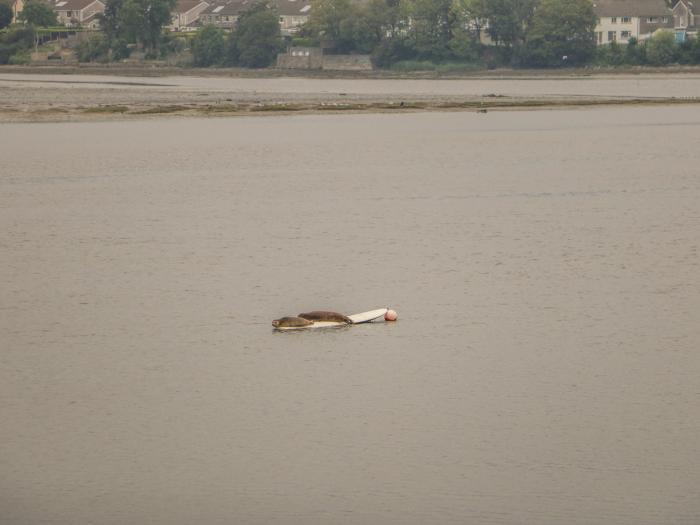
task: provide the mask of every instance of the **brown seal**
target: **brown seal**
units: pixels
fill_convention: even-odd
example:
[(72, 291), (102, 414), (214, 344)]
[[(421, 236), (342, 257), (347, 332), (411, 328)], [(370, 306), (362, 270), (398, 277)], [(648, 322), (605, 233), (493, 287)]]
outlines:
[(284, 317), (272, 321), (272, 325), (277, 328), (296, 327), (303, 327), (308, 326), (313, 324), (313, 321), (309, 320), (299, 317), (287, 316), (289, 317)]
[(312, 321), (316, 321), (335, 322), (343, 323), (352, 324), (352, 320), (346, 316), (342, 314), (336, 312), (326, 311), (311, 311), (313, 312), (303, 313), (299, 314), (298, 317)]

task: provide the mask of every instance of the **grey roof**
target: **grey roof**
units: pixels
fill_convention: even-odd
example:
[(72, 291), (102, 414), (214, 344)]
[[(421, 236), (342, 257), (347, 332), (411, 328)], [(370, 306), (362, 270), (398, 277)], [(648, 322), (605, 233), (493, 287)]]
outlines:
[(272, 4), (280, 15), (287, 16), (307, 16), (310, 14), (311, 4), (310, 0), (273, 0)]
[[(91, 4), (95, 2), (95, 0), (58, 0), (50, 4), (55, 11), (79, 11), (87, 7)], [(104, 6), (104, 2), (100, 2)]]
[(247, 0), (231, 0), (217, 1), (215, 0), (199, 15), (237, 16), (253, 4)]
[[(211, 0), (210, 5), (201, 13), (204, 15), (222, 15), (224, 16), (239, 15), (254, 4), (254, 0)], [(270, 5), (276, 10), (278, 14), (285, 16), (300, 16), (309, 15), (311, 7), (310, 0), (271, 0)]]
[(664, 0), (592, 0), (595, 13), (598, 17), (617, 16), (644, 17), (642, 16), (666, 16), (670, 15), (671, 11), (667, 6)]
[(172, 12), (175, 13), (186, 13), (198, 6), (202, 3), (206, 3), (206, 0), (178, 0)]

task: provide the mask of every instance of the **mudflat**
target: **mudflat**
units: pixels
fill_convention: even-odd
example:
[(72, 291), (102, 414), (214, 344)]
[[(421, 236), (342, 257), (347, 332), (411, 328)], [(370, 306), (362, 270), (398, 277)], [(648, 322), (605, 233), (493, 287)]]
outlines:
[(204, 74), (151, 76), (147, 71), (139, 74), (76, 74), (20, 72), (16, 69), (0, 70), (0, 122), (78, 121), (147, 118), (158, 116), (225, 116), (300, 113), (356, 112), (472, 111), (610, 105), (700, 104), (700, 72), (583, 75), (579, 73), (538, 75), (488, 74), (457, 78), (417, 78), (363, 77), (331, 78), (287, 76), (249, 77)]

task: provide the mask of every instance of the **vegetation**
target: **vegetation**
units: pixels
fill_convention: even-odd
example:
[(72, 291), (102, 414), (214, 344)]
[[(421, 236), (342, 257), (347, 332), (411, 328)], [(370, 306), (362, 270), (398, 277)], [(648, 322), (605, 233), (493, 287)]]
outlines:
[(171, 21), (171, 13), (177, 0), (106, 0), (105, 10), (100, 19), (101, 25), (107, 39), (108, 53), (112, 54), (116, 50), (124, 50), (126, 43), (134, 43), (142, 46), (150, 58), (157, 58), (160, 53), (161, 47), (165, 42), (163, 27)]
[(260, 68), (269, 66), (275, 61), (276, 57), (282, 46), (278, 16), (265, 2), (259, 2), (240, 15), (235, 30), (231, 34), (229, 42), (228, 62), (232, 65), (254, 68)]
[(9, 26), (12, 21), (13, 17), (13, 13), (12, 8), (8, 4), (4, 2), (0, 2), (0, 29), (4, 29), (5, 27)]
[(578, 0), (541, 0), (537, 9), (532, 18), (531, 24), (527, 33), (527, 42), (525, 46), (523, 60), (527, 65), (539, 67), (555, 67), (563, 65), (579, 66), (588, 62), (595, 52), (595, 44), (593, 36), (597, 20), (591, 2)]
[[(143, 49), (147, 58), (157, 58), (182, 51), (187, 44), (191, 48), (193, 65), (200, 67), (235, 66), (261, 68), (273, 64), (277, 54), (285, 45), (320, 46), (329, 54), (371, 54), (374, 66), (400, 71), (430, 70), (440, 73), (458, 73), (486, 67), (527, 67), (550, 68), (589, 66), (659, 66), (673, 63), (700, 64), (700, 42), (693, 40), (678, 44), (672, 32), (657, 31), (653, 38), (641, 43), (633, 38), (626, 44), (595, 45), (594, 31), (597, 21), (591, 0), (365, 0), (313, 0), (309, 20), (293, 38), (281, 38), (277, 12), (264, 0), (258, 0), (240, 15), (232, 33), (213, 26), (202, 27), (190, 41), (162, 28), (169, 23), (176, 0), (105, 0), (106, 6), (100, 20), (102, 31), (76, 45), (75, 51), (80, 61), (111, 61), (127, 58), (133, 49)], [(0, 39), (0, 62), (24, 61), (30, 47), (23, 47), (26, 39), (13, 30), (7, 31)], [(28, 26), (37, 27), (56, 24), (55, 14), (43, 0), (27, 0), (22, 17)], [(7, 22), (4, 0), (0, 0), (0, 27)]]
[(193, 39), (191, 45), (193, 57), (193, 64), (197, 67), (221, 66), (225, 58), (225, 48), (226, 38), (223, 30), (212, 25), (208, 25), (203, 27)]
[(28, 55), (35, 42), (36, 32), (32, 26), (24, 27), (20, 26), (0, 34), (0, 64), (12, 64), (23, 63), (28, 59)]
[(34, 26), (45, 27), (52, 26), (57, 24), (57, 19), (56, 14), (50, 6), (45, 2), (41, 0), (28, 0), (25, 4), (23, 10), (18, 14), (19, 19), (30, 25)]

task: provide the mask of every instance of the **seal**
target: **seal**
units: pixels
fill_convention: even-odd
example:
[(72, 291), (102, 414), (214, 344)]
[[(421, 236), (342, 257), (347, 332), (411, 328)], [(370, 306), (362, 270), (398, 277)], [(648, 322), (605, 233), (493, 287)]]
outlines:
[(353, 324), (353, 321), (345, 315), (336, 312), (328, 311), (313, 311), (306, 313), (300, 313), (298, 317), (312, 321), (335, 322), (350, 324)]
[(298, 327), (302, 327), (311, 325), (314, 321), (299, 317), (287, 316), (272, 321), (272, 325), (277, 328)]

